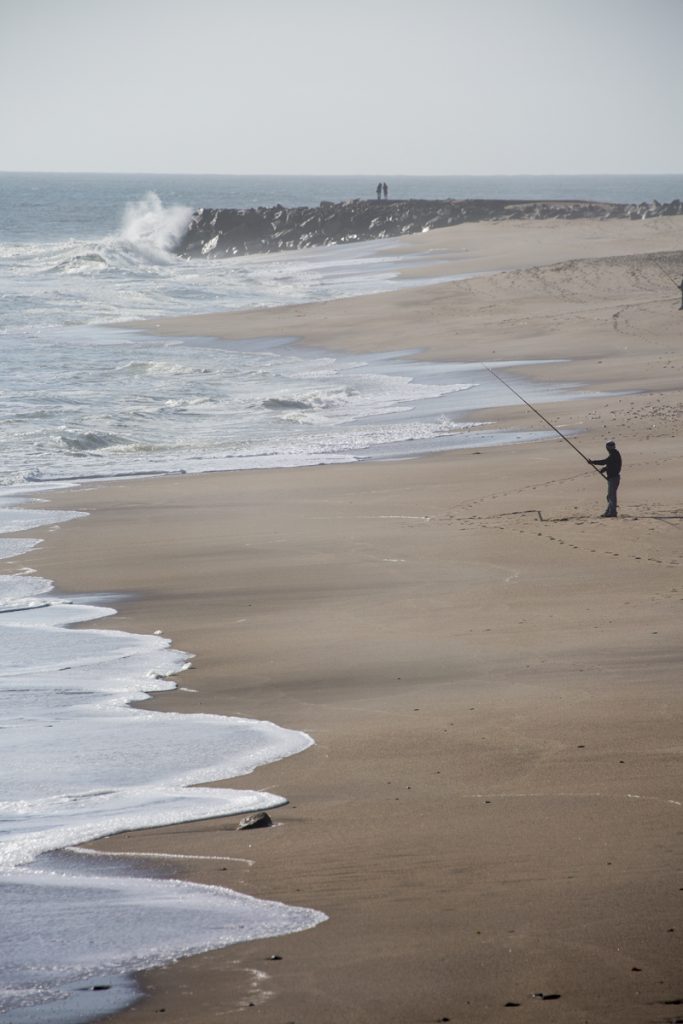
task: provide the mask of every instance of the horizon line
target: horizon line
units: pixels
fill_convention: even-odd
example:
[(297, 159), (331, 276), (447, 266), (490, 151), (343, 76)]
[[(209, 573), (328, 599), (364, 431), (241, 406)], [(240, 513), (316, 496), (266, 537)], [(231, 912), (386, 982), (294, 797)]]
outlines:
[[(79, 170), (75, 169), (49, 170), (32, 168), (12, 169), (0, 169), (0, 174), (46, 174), (63, 175), (72, 174), (95, 175), (146, 175), (176, 177), (217, 177), (292, 178), (367, 178), (374, 180), (378, 174), (369, 172), (316, 173), (276, 172), (197, 171), (116, 170)], [(398, 172), (391, 174), (380, 174), (379, 177), (388, 177), (393, 179), (408, 178), (536, 178), (561, 177), (568, 178), (591, 177), (683, 177), (683, 170), (677, 171), (617, 171), (546, 172), (424, 173)]]

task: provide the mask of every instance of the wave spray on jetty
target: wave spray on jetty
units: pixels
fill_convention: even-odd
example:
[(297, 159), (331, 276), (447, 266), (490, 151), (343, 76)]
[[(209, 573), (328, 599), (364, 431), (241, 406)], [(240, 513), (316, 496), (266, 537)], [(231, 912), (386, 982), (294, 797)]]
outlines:
[(191, 215), (191, 208), (182, 205), (164, 206), (159, 196), (152, 192), (148, 192), (144, 199), (127, 204), (124, 214), (119, 239), (145, 254), (149, 258), (159, 254), (170, 254), (186, 230), (188, 219)]

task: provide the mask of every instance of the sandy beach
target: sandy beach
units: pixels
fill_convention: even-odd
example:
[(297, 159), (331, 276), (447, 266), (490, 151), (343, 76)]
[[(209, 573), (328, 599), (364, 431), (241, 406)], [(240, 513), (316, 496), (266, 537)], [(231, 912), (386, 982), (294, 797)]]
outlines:
[[(615, 437), (624, 459), (618, 520), (603, 520), (605, 482), (559, 438), (532, 444), (473, 449), (410, 460), (110, 482), (48, 496), (51, 505), (93, 513), (63, 525), (36, 550), (5, 565), (29, 565), (64, 592), (118, 594), (112, 628), (162, 633), (195, 657), (178, 690), (153, 697), (148, 707), (261, 718), (311, 733), (313, 748), (224, 784), (286, 795), (272, 829), (238, 832), (230, 817), (114, 836), (93, 846), (113, 852), (174, 854), (179, 877), (322, 910), (330, 919), (312, 930), (193, 957), (140, 977), (146, 998), (113, 1019), (119, 1024), (200, 1024), (244, 1018), (266, 1024), (479, 1024), (502, 1021), (609, 1024), (676, 1021), (683, 1012), (681, 832), (681, 618), (683, 614), (683, 343), (683, 313), (675, 283), (683, 272), (683, 217), (643, 221), (519, 222), (465, 225), (401, 241), (417, 258), (405, 273), (426, 283), (385, 294), (270, 310), (155, 321), (143, 329), (166, 336), (243, 340), (285, 336), (318, 348), (360, 352), (420, 350), (420, 358), (460, 361), (562, 360), (524, 369), (527, 379), (577, 383), (588, 397), (542, 409), (591, 458), (605, 457), (604, 441)], [(538, 420), (521, 403), (485, 412), (499, 426), (538, 430)], [(442, 284), (427, 279), (461, 272), (483, 275)]]

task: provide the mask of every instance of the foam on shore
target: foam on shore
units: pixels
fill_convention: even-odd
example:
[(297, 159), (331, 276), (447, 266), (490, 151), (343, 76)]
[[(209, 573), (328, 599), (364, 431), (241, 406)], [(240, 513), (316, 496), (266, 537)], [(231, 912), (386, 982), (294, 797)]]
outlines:
[[(4, 657), (0, 669), (0, 708), (3, 725), (3, 799), (0, 803), (3, 833), (0, 849), (0, 873), (3, 927), (0, 943), (0, 1011), (11, 1011), (15, 1021), (35, 1021), (39, 1006), (49, 1007), (49, 1021), (70, 1024), (93, 1015), (93, 1005), (82, 993), (92, 990), (94, 975), (121, 974), (240, 940), (310, 927), (325, 917), (314, 911), (253, 900), (226, 890), (162, 879), (136, 878), (117, 863), (114, 874), (79, 859), (46, 857), (51, 851), (127, 830), (230, 815), (282, 805), (283, 798), (267, 792), (200, 787), (196, 784), (250, 773), (255, 767), (301, 751), (313, 742), (305, 733), (282, 729), (272, 723), (225, 716), (164, 714), (130, 706), (153, 692), (175, 687), (170, 677), (188, 667), (190, 657), (159, 635), (137, 635), (114, 630), (68, 628), (115, 614), (113, 609), (53, 596), (51, 582), (24, 571), (0, 576), (0, 640)], [(1, 532), (44, 528), (84, 514), (17, 507), (18, 489), (0, 510)], [(40, 541), (3, 537), (2, 556), (23, 554)], [(130, 997), (130, 984), (117, 982), (109, 998)]]

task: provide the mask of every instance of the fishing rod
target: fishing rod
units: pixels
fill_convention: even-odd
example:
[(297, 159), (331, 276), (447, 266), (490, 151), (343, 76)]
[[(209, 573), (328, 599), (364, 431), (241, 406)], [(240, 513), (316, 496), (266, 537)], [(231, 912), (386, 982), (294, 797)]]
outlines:
[(487, 365), (483, 363), (481, 365), (518, 398), (567, 443), (597, 472), (602, 476), (600, 469), (591, 462), (571, 441), (555, 426), (508, 383)]
[(675, 284), (677, 288), (680, 287), (676, 279), (666, 270), (664, 268), (659, 261), (655, 259), (653, 261), (657, 267), (665, 276), (671, 280), (673, 284)]

